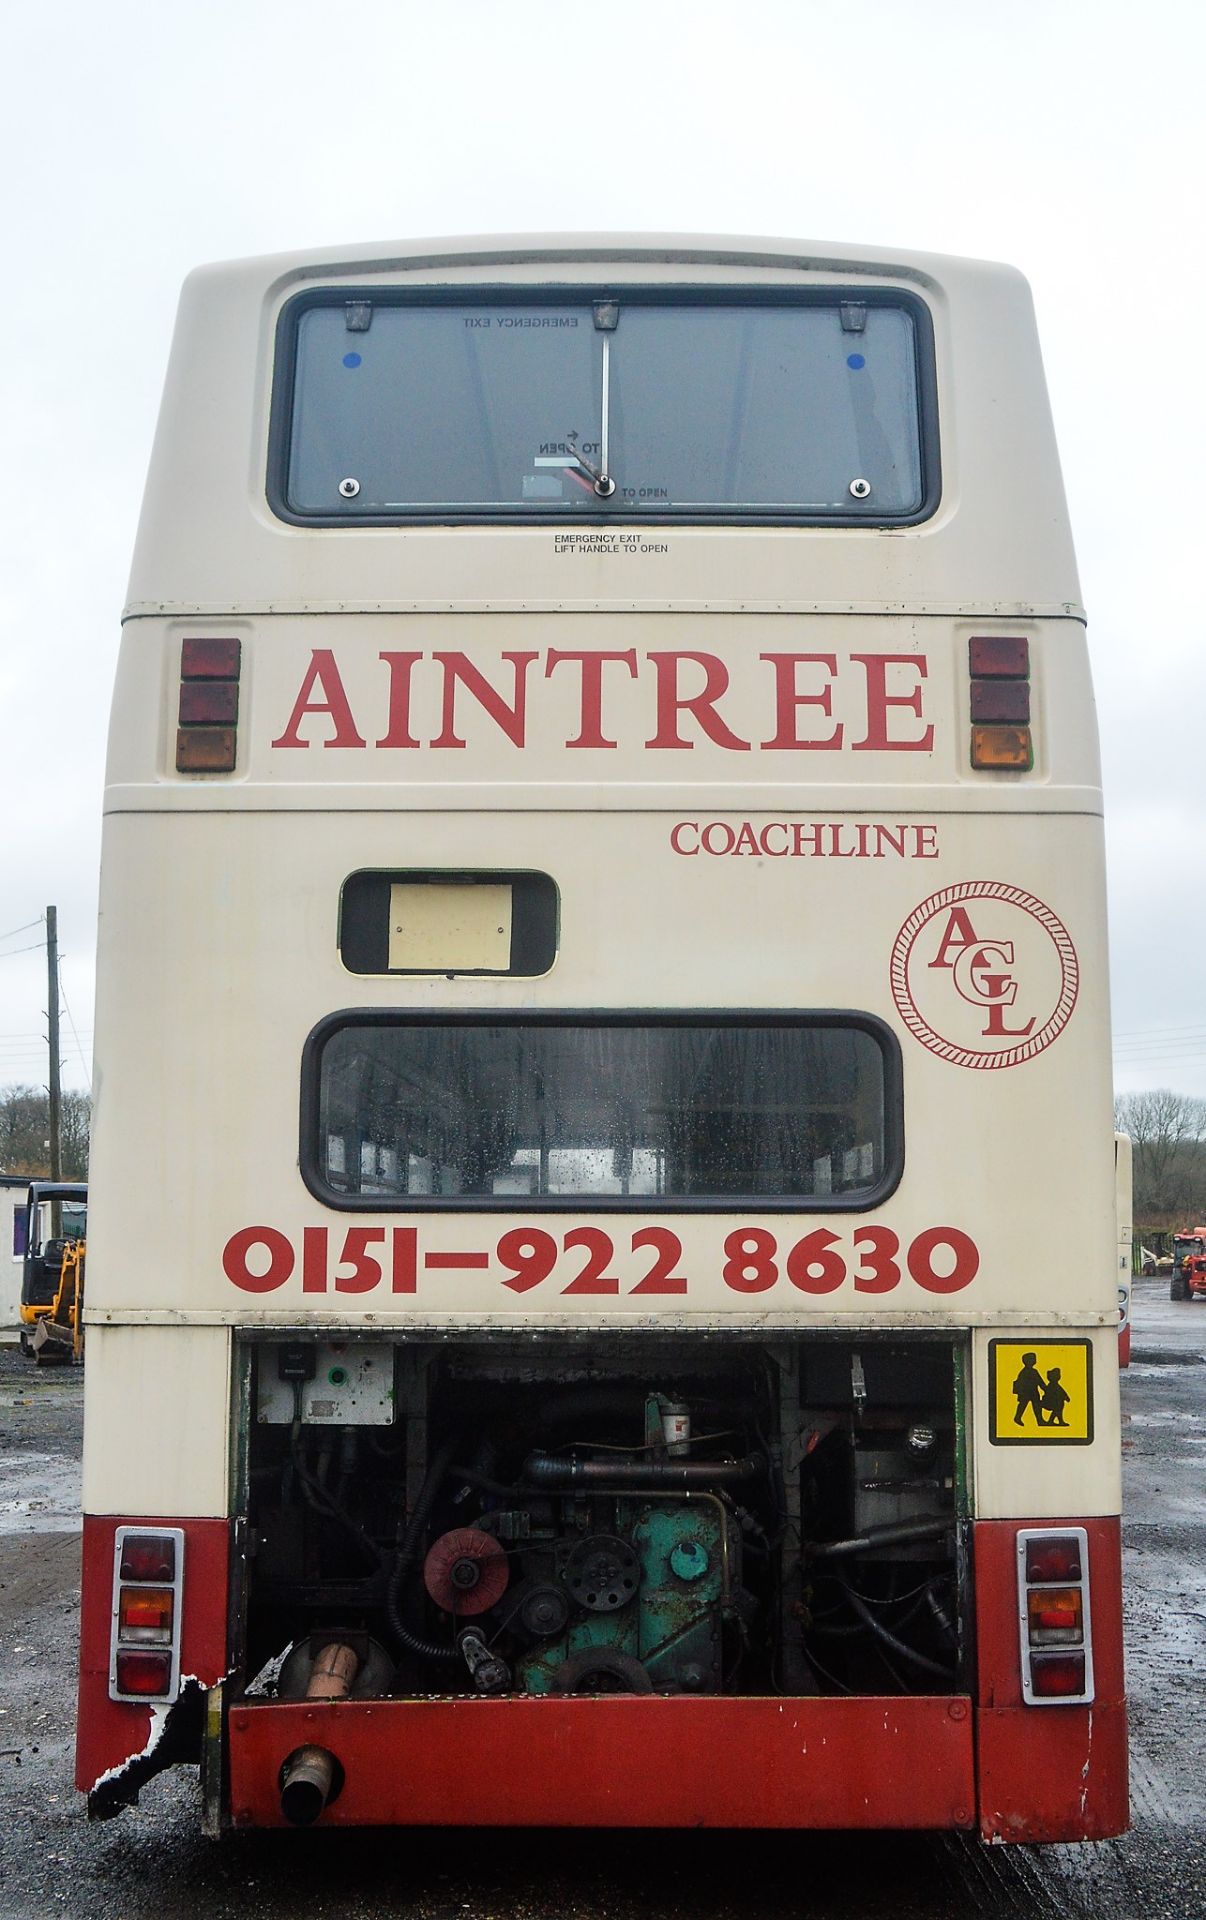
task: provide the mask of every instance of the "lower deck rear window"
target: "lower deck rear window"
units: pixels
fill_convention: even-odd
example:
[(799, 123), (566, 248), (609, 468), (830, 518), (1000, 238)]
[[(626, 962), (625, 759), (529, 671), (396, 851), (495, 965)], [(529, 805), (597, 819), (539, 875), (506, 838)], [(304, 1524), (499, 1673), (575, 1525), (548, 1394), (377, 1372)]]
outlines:
[(333, 1016), (311, 1035), (305, 1065), (303, 1166), (314, 1192), (334, 1206), (622, 1208), (626, 1205), (867, 1207), (896, 1185), (901, 1165), (899, 1054), (887, 1028), (856, 1015), (604, 1015), (592, 1013), (473, 1017), (372, 1012)]

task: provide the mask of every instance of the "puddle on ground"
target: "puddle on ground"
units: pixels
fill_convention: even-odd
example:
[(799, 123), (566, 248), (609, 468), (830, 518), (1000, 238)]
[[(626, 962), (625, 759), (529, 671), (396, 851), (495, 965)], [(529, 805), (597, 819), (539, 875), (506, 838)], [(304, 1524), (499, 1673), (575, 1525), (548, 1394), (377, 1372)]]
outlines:
[(69, 1532), (80, 1528), (81, 1472), (79, 1460), (51, 1454), (23, 1453), (0, 1459), (0, 1535)]

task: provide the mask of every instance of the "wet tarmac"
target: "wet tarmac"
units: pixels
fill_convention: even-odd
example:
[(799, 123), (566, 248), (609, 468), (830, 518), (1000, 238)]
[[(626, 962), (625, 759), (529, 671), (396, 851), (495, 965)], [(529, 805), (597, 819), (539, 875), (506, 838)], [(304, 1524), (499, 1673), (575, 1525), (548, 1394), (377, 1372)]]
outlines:
[(149, 1784), (138, 1808), (109, 1824), (88, 1826), (71, 1784), (72, 1673), (78, 1601), (78, 1462), (82, 1399), (79, 1373), (35, 1369), (10, 1349), (0, 1349), (0, 1920), (84, 1915), (93, 1920), (311, 1920), (465, 1920), (840, 1920), (1199, 1920), (1206, 1919), (1206, 1306), (1169, 1303), (1164, 1280), (1137, 1283), (1133, 1364), (1123, 1388), (1128, 1681), (1131, 1699), (1133, 1831), (1119, 1840), (1079, 1847), (994, 1849), (940, 1836), (427, 1832), (252, 1834), (209, 1843), (197, 1832), (196, 1777), (180, 1769)]

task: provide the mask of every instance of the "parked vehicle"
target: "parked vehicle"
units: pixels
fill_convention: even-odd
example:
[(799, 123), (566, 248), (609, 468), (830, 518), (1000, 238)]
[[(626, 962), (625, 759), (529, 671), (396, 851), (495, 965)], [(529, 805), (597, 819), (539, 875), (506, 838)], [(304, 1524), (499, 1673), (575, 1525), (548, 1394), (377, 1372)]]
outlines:
[[(278, 258), (203, 269), (186, 288), (127, 608), (110, 735), (95, 1027), (103, 1084), (93, 1162), (77, 1779), (94, 1817), (114, 1813), (169, 1763), (198, 1764), (204, 1828), (421, 1827), (531, 1828), (942, 1828), (1002, 1841), (1101, 1839), (1127, 1826), (1116, 1311), (1120, 1222), (1109, 1150), (1105, 874), (1089, 657), (1029, 294), (1011, 269), (841, 246), (587, 236)], [(170, 1186), (172, 1237), (138, 1231), (138, 1195)], [(1067, 1259), (1035, 1259), (1067, 1227), (1069, 1194), (1079, 1212)]]
[(1206, 1226), (1194, 1226), (1175, 1236), (1169, 1297), (1174, 1301), (1183, 1301), (1206, 1297)]
[(25, 1240), (20, 1308), (20, 1349), (28, 1358), (38, 1357), (37, 1332), (41, 1321), (56, 1316), (56, 1303), (61, 1303), (64, 1262), (67, 1253), (85, 1239), (87, 1214), (87, 1185), (80, 1183), (37, 1181), (30, 1184), (26, 1205)]

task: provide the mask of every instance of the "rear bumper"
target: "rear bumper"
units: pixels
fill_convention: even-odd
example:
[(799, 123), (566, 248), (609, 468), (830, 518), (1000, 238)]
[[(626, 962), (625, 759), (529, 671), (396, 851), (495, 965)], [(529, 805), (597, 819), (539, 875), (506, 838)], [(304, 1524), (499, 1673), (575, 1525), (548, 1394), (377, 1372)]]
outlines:
[[(989, 1841), (1070, 1841), (1119, 1834), (1128, 1823), (1126, 1712), (1123, 1689), (1119, 1522), (1116, 1517), (1041, 1522), (1084, 1526), (1089, 1539), (1096, 1694), (1094, 1705), (1027, 1706), (1021, 1701), (1015, 1534), (1025, 1520), (978, 1521), (972, 1527), (976, 1628), (975, 1695), (837, 1698), (646, 1696), (453, 1698), (232, 1704), (223, 1716), (214, 1693), (212, 1818), (239, 1827), (283, 1827), (279, 1796), (281, 1766), (300, 1746), (325, 1746), (341, 1764), (343, 1781), (319, 1825), (976, 1829)], [(114, 1516), (85, 1518), (77, 1783), (94, 1798), (134, 1798), (139, 1782), (176, 1757), (161, 1710), (108, 1699)], [(227, 1521), (160, 1519), (146, 1524), (183, 1526), (186, 1533), (182, 1671), (194, 1689), (213, 1689), (226, 1671), (231, 1542)]]
[(234, 1826), (283, 1827), (278, 1785), (283, 1762), (299, 1747), (316, 1744), (333, 1752), (344, 1772), (343, 1788), (324, 1813), (320, 1824), (594, 1827), (969, 1828), (975, 1825), (975, 1777), (971, 1704), (965, 1697), (830, 1699), (612, 1696), (272, 1704), (232, 1708), (228, 1722), (228, 1772), (231, 1816)]

